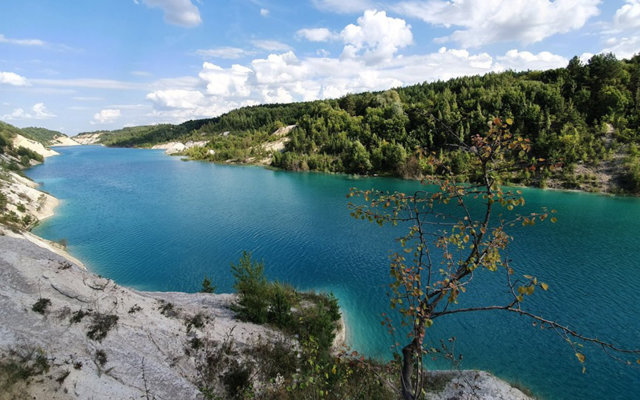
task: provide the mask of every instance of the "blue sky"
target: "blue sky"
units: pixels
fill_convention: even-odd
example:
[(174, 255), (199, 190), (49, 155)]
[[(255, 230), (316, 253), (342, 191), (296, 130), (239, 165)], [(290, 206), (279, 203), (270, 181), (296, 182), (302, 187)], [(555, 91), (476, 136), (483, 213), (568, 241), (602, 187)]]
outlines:
[(0, 119), (20, 127), (41, 126), (71, 134), (81, 132), (211, 117), (244, 105), (332, 98), (346, 94), (493, 71), (537, 69), (563, 67), (574, 54), (586, 59), (595, 53), (612, 52), (625, 59), (640, 51), (640, 0), (414, 0), (392, 1), (358, 0), (299, 0), (295, 2), (270, 0), (0, 0)]

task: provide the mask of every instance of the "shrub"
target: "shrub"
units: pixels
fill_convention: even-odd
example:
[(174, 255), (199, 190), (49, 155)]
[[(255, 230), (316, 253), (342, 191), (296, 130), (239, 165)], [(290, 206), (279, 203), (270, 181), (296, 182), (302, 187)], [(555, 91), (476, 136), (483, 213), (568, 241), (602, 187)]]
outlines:
[(96, 362), (100, 367), (104, 367), (108, 360), (107, 361), (107, 356), (104, 350), (96, 350), (94, 357), (94, 358)]
[(88, 328), (87, 337), (93, 340), (100, 342), (106, 337), (108, 333), (116, 324), (119, 318), (118, 316), (114, 315), (110, 315), (98, 313), (94, 313), (92, 321)]
[(9, 351), (7, 355), (0, 353), (0, 390), (9, 394), (9, 390), (12, 386), (21, 381), (26, 381), (31, 377), (43, 374), (49, 371), (50, 367), (49, 360), (42, 349), (35, 347), (26, 347)]
[(132, 314), (142, 310), (142, 309), (139, 305), (135, 304), (128, 310), (129, 315), (130, 314)]
[(86, 312), (83, 310), (78, 310), (73, 313), (70, 319), (70, 323), (77, 323), (81, 322), (84, 317), (91, 314), (89, 313), (91, 312)]
[(50, 299), (46, 298), (39, 298), (32, 306), (32, 311), (42, 314), (44, 314), (49, 306), (51, 305), (51, 303)]
[(198, 313), (192, 317), (185, 320), (186, 330), (188, 334), (192, 329), (193, 328), (200, 328), (204, 327), (207, 318), (205, 316), (202, 312)]
[(224, 374), (222, 380), (228, 395), (232, 398), (243, 398), (244, 393), (250, 386), (250, 378), (252, 371), (250, 365), (245, 365), (240, 363), (236, 360)]
[(161, 301), (162, 304), (159, 308), (160, 313), (166, 317), (171, 318), (171, 317), (175, 317), (179, 314), (175, 308), (173, 303)]
[[(250, 253), (244, 252), (238, 264), (231, 264), (232, 273), (236, 279), (234, 286), (238, 292), (238, 301), (235, 309), (241, 318), (259, 324), (269, 323), (288, 333), (298, 335), (302, 342), (312, 337), (317, 340), (322, 354), (327, 354), (335, 336), (334, 332), (340, 313), (337, 299), (331, 295), (310, 293), (298, 294), (292, 287), (276, 282), (267, 282), (264, 273), (264, 263), (252, 261)], [(296, 312), (291, 311), (295, 306)]]
[(234, 287), (237, 292), (239, 297), (236, 310), (241, 318), (256, 323), (262, 324), (267, 322), (268, 318), (268, 308), (269, 286), (264, 275), (264, 263), (251, 261), (251, 253), (245, 251), (242, 256), (238, 264), (231, 264), (231, 271), (236, 281)]
[(295, 296), (295, 292), (292, 288), (286, 287), (282, 284), (277, 282), (272, 284), (269, 299), (269, 303), (268, 318), (269, 322), (274, 324), (279, 327), (284, 328), (290, 327), (294, 323), (291, 311), (293, 304), (293, 300)]
[(202, 293), (214, 293), (217, 288), (215, 285), (212, 285), (212, 281), (209, 277), (205, 276), (202, 283), (202, 287), (200, 291)]

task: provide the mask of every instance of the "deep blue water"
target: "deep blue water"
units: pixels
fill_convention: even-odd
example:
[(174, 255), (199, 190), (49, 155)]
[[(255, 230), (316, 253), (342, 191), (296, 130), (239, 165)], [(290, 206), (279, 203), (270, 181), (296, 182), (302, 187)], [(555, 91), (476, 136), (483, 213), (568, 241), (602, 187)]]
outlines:
[[(83, 260), (92, 271), (115, 280), (120, 284), (144, 290), (197, 291), (205, 274), (213, 277), (219, 292), (232, 292), (229, 264), (238, 260), (243, 250), (251, 250), (256, 258), (264, 260), (268, 277), (291, 283), (301, 289), (331, 291), (339, 298), (348, 326), (348, 341), (354, 349), (373, 357), (389, 358), (392, 339), (380, 325), (380, 314), (387, 311), (388, 256), (403, 231), (351, 219), (345, 196), (351, 187), (412, 191), (420, 185), (414, 181), (275, 171), (256, 167), (242, 167), (183, 161), (159, 151), (85, 146), (57, 149), (61, 154), (28, 171), (29, 176), (62, 201), (54, 216), (36, 228), (35, 233), (51, 240), (67, 239), (71, 253)], [(525, 189), (528, 210), (537, 210), (544, 206), (558, 210), (559, 223), (513, 229), (514, 241), (508, 252), (514, 266), (550, 284), (550, 291), (536, 294), (526, 305), (551, 319), (565, 321), (580, 332), (640, 348), (640, 199)], [(584, 375), (570, 347), (553, 331), (536, 329), (526, 318), (496, 313), (446, 317), (436, 322), (430, 333), (436, 338), (456, 337), (455, 351), (464, 354), (462, 368), (486, 369), (508, 380), (526, 385), (543, 399), (640, 399), (640, 369), (622, 366), (596, 348), (586, 348), (587, 369)], [(478, 286), (461, 300), (490, 299), (494, 291), (505, 292), (492, 274), (479, 274), (473, 284)]]

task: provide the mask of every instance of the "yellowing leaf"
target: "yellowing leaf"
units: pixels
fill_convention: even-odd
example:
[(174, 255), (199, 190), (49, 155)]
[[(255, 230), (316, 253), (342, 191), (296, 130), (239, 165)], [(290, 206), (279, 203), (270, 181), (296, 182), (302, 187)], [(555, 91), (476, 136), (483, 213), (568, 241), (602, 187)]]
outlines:
[(575, 353), (575, 355), (578, 359), (580, 363), (584, 363), (586, 358), (582, 353)]
[(557, 222), (557, 218), (555, 217), (551, 217), (550, 221), (553, 223), (556, 223)]
[(513, 124), (513, 120), (512, 118), (508, 118), (507, 117), (506, 122), (508, 125), (512, 125)]
[(541, 283), (540, 284), (541, 288), (545, 291), (547, 291), (549, 287), (548, 284), (547, 284), (543, 282)]

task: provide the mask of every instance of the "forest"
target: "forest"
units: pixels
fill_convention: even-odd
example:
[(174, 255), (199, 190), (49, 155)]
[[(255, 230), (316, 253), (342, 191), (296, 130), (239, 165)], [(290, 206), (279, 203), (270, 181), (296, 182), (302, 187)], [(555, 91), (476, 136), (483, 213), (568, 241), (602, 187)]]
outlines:
[[(417, 178), (442, 171), (433, 171), (423, 155), (432, 154), (445, 161), (447, 172), (462, 181), (473, 180), (475, 175), (467, 154), (459, 149), (460, 144), (469, 144), (473, 136), (487, 131), (489, 122), (497, 117), (513, 120), (511, 132), (532, 142), (531, 160), (558, 167), (524, 170), (507, 182), (540, 187), (549, 186), (597, 191), (603, 190), (602, 180), (611, 181), (612, 186), (605, 191), (640, 193), (640, 170), (638, 146), (640, 142), (640, 54), (629, 60), (617, 60), (613, 54), (594, 55), (587, 63), (574, 56), (566, 68), (539, 71), (493, 73), (421, 84), (372, 93), (350, 94), (338, 99), (300, 103), (253, 106), (235, 110), (215, 118), (170, 125), (130, 128), (107, 134), (102, 143), (112, 146), (146, 146), (173, 140), (209, 140), (206, 148), (192, 148), (185, 154), (192, 158), (221, 162), (252, 162), (270, 156), (272, 166), (288, 170), (333, 172)], [(277, 140), (272, 134), (277, 128), (293, 124), (297, 127), (291, 131), (283, 151), (266, 152), (264, 145)]]

